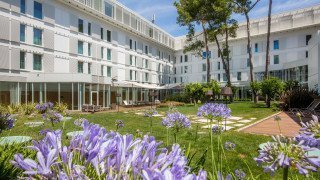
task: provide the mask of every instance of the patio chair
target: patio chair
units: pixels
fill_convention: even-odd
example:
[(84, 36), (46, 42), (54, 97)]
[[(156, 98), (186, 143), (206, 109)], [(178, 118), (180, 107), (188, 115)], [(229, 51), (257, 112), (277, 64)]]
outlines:
[(123, 100), (124, 107), (129, 107), (133, 105), (129, 103), (125, 100)]
[(89, 110), (89, 105), (87, 104), (83, 104), (82, 107), (82, 112), (88, 112)]
[(307, 115), (316, 114), (316, 109), (319, 105), (320, 103), (320, 99), (314, 99), (314, 101), (306, 108), (291, 108), (289, 109), (290, 113), (295, 114), (299, 112), (304, 118)]
[(161, 100), (160, 102), (157, 98), (154, 103), (157, 104), (155, 105), (161, 104)]

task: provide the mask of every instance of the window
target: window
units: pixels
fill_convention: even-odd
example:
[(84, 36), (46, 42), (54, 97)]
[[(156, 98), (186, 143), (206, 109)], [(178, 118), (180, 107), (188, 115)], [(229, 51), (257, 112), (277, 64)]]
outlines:
[(130, 80), (136, 80), (136, 71), (130, 70)]
[(180, 82), (183, 83), (183, 77), (180, 77)]
[(202, 82), (206, 82), (206, 75), (202, 75)]
[(33, 70), (40, 71), (42, 70), (42, 56), (38, 54), (33, 54)]
[(33, 31), (34, 35), (33, 42), (35, 45), (42, 45), (42, 30), (40, 29), (34, 28)]
[(36, 1), (34, 1), (34, 17), (40, 19), (42, 19), (43, 18), (42, 13), (42, 4)]
[(83, 73), (83, 62), (78, 62), (78, 73)]
[(20, 13), (21, 13), (25, 14), (26, 10), (26, 7), (25, 0), (20, 0)]
[(107, 30), (107, 41), (110, 42), (111, 42), (111, 31)]
[(100, 33), (101, 37), (100, 37), (103, 41), (103, 33), (104, 29), (102, 27), (100, 30), (101, 32)]
[(222, 69), (221, 68), (221, 63), (219, 61), (217, 66), (218, 70)]
[(227, 78), (226, 73), (223, 73), (223, 81), (227, 81)]
[(222, 81), (221, 80), (221, 76), (222, 75), (218, 74), (218, 82)]
[(88, 35), (92, 36), (90, 35), (92, 35), (91, 28), (91, 23), (88, 23)]
[(184, 69), (184, 73), (188, 73), (188, 66), (185, 66)]
[(274, 50), (278, 50), (279, 48), (279, 40), (274, 40)]
[(148, 54), (148, 46), (145, 46), (145, 54)]
[(308, 51), (306, 51), (306, 58), (308, 58)]
[(241, 72), (237, 72), (237, 80), (240, 81), (241, 81)]
[(24, 24), (20, 24), (20, 40), (21, 42), (25, 42), (25, 34), (26, 26)]
[(174, 67), (173, 72), (174, 70), (174, 74), (176, 74), (176, 67)]
[(83, 54), (83, 42), (82, 41), (78, 41), (78, 54), (84, 55)]
[(255, 52), (258, 52), (258, 43), (255, 43)]
[(109, 66), (107, 66), (107, 77), (111, 77), (112, 72), (112, 68)]
[(274, 55), (274, 64), (279, 64), (279, 55)]
[(207, 65), (206, 64), (202, 64), (202, 69), (203, 73), (205, 71), (207, 71)]
[(131, 66), (135, 66), (136, 64), (136, 58), (134, 56), (130, 55), (130, 64)]
[(137, 44), (135, 40), (135, 52), (137, 49)]
[(145, 68), (148, 68), (148, 61), (149, 60), (145, 59)]
[(109, 3), (105, 1), (104, 4), (105, 2), (105, 15), (110, 16), (108, 17), (113, 17), (113, 6)]
[(91, 74), (91, 63), (88, 63), (88, 74)]
[(248, 57), (247, 62), (247, 67), (250, 67), (250, 61)]
[(180, 56), (180, 63), (184, 62), (183, 61), (183, 56)]
[(84, 33), (83, 32), (83, 20), (82, 19), (78, 19), (78, 32)]
[(20, 69), (25, 69), (25, 61), (26, 53), (24, 51), (20, 51)]
[(104, 74), (104, 70), (105, 66), (101, 65), (101, 76), (106, 76)]
[(105, 48), (101, 47), (101, 59), (104, 59), (104, 49)]
[(130, 49), (133, 49), (132, 43), (132, 39), (129, 40), (129, 45)]
[(149, 80), (149, 74), (147, 73), (145, 73), (145, 82), (148, 82)]
[(188, 55), (185, 55), (185, 62), (188, 62)]
[[(202, 55), (203, 59), (205, 59), (207, 58), (207, 54), (205, 50), (203, 53), (203, 57)], [(208, 58), (211, 59), (211, 51), (208, 51)]]
[(306, 45), (308, 45), (310, 40), (312, 37), (312, 35), (306, 35)]
[(111, 49), (107, 49), (107, 60), (110, 61), (111, 61)]
[(91, 51), (92, 44), (90, 43), (88, 43), (88, 56), (91, 56), (91, 53), (92, 49)]

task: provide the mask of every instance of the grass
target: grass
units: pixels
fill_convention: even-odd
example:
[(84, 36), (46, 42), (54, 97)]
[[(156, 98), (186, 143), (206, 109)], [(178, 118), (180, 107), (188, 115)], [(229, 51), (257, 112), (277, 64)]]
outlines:
[[(248, 134), (234, 131), (230, 131), (223, 133), (222, 141), (225, 142), (229, 141), (235, 143), (236, 145), (235, 151), (225, 151), (223, 163), (225, 165), (223, 171), (226, 172), (234, 172), (235, 169), (241, 169), (245, 171), (248, 177), (250, 177), (250, 170), (252, 173), (254, 178), (263, 179), (268, 179), (272, 178), (276, 179), (281, 178), (282, 172), (278, 172), (272, 177), (268, 174), (264, 173), (262, 168), (257, 166), (253, 159), (258, 155), (257, 149), (259, 144), (266, 142), (272, 138), (265, 136)], [(65, 128), (63, 132), (64, 143), (68, 142), (66, 138), (66, 133), (71, 131), (82, 130), (73, 124), (73, 120), (80, 117), (88, 119), (90, 122), (99, 124), (109, 130), (115, 130), (115, 120), (120, 119), (124, 121), (125, 127), (120, 129), (119, 132), (123, 134), (129, 133), (137, 135), (137, 129), (144, 134), (148, 134), (150, 129), (150, 119), (135, 114), (137, 111), (132, 111), (127, 113), (122, 112), (118, 113), (75, 114), (72, 115), (73, 119), (64, 123), (60, 122), (54, 126), (54, 129), (60, 129)], [(209, 148), (210, 143), (208, 133), (200, 134), (197, 133), (197, 125), (192, 123), (192, 129), (181, 131), (178, 136), (178, 142), (184, 150), (191, 146), (191, 154), (196, 153), (190, 165), (194, 165), (197, 160), (201, 157), (205, 150)], [(247, 102), (236, 102), (238, 103), (228, 104), (232, 111), (232, 115), (247, 118), (255, 118), (260, 119), (276, 113), (273, 109), (265, 108), (263, 104), (255, 104)], [(36, 121), (35, 118), (29, 119), (22, 117), (17, 120), (15, 127), (12, 130), (4, 132), (0, 136), (19, 135), (27, 135), (37, 139), (44, 138), (39, 135), (39, 131), (46, 128), (51, 128), (51, 124), (46, 122), (44, 126), (31, 128), (24, 125), (25, 122)], [(158, 141), (163, 141), (163, 146), (166, 146), (166, 128), (161, 125), (161, 118), (157, 117), (153, 117), (153, 131), (152, 135), (155, 136)], [(179, 112), (189, 115), (195, 115), (199, 106), (189, 105), (178, 107)], [(204, 170), (211, 171), (211, 154), (207, 152)], [(164, 114), (169, 108), (158, 108), (159, 113)], [(302, 180), (303, 177), (294, 173), (293, 176)], [(173, 141), (173, 136), (170, 134), (170, 145)], [(217, 144), (217, 139), (214, 137), (214, 143)], [(215, 145), (214, 149), (217, 153), (217, 148)], [(41, 120), (38, 116), (36, 119)]]

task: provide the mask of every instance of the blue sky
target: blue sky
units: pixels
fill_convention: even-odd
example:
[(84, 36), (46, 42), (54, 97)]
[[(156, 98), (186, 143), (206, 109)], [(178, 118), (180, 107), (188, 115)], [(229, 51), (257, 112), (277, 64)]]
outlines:
[[(117, 0), (129, 8), (133, 10), (147, 19), (151, 20), (152, 15), (155, 14), (156, 16), (156, 24), (160, 27), (174, 36), (178, 36), (185, 35), (187, 31), (185, 27), (180, 27), (176, 22), (177, 12), (173, 4), (175, 0)], [(273, 0), (273, 8), (272, 13), (274, 14), (301, 8), (305, 7), (309, 7), (315, 5), (320, 5), (320, 0)], [(252, 11), (250, 15), (254, 19), (259, 18), (267, 16), (268, 8), (268, 0), (261, 0), (257, 5)], [(239, 22), (243, 22), (245, 17), (237, 15), (233, 17), (235, 17)]]

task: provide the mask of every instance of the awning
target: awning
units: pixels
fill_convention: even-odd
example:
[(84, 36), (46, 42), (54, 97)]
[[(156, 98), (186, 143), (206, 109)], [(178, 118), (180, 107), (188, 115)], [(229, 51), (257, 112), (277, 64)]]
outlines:
[[(152, 84), (147, 84), (134, 82), (124, 81), (125, 82), (120, 83), (122, 82), (118, 83), (121, 84), (125, 85), (125, 87), (136, 87), (148, 89), (152, 89), (157, 90), (166, 89), (181, 88), (181, 84), (169, 84), (161, 86), (156, 85)], [(115, 84), (117, 84), (116, 82)]]

